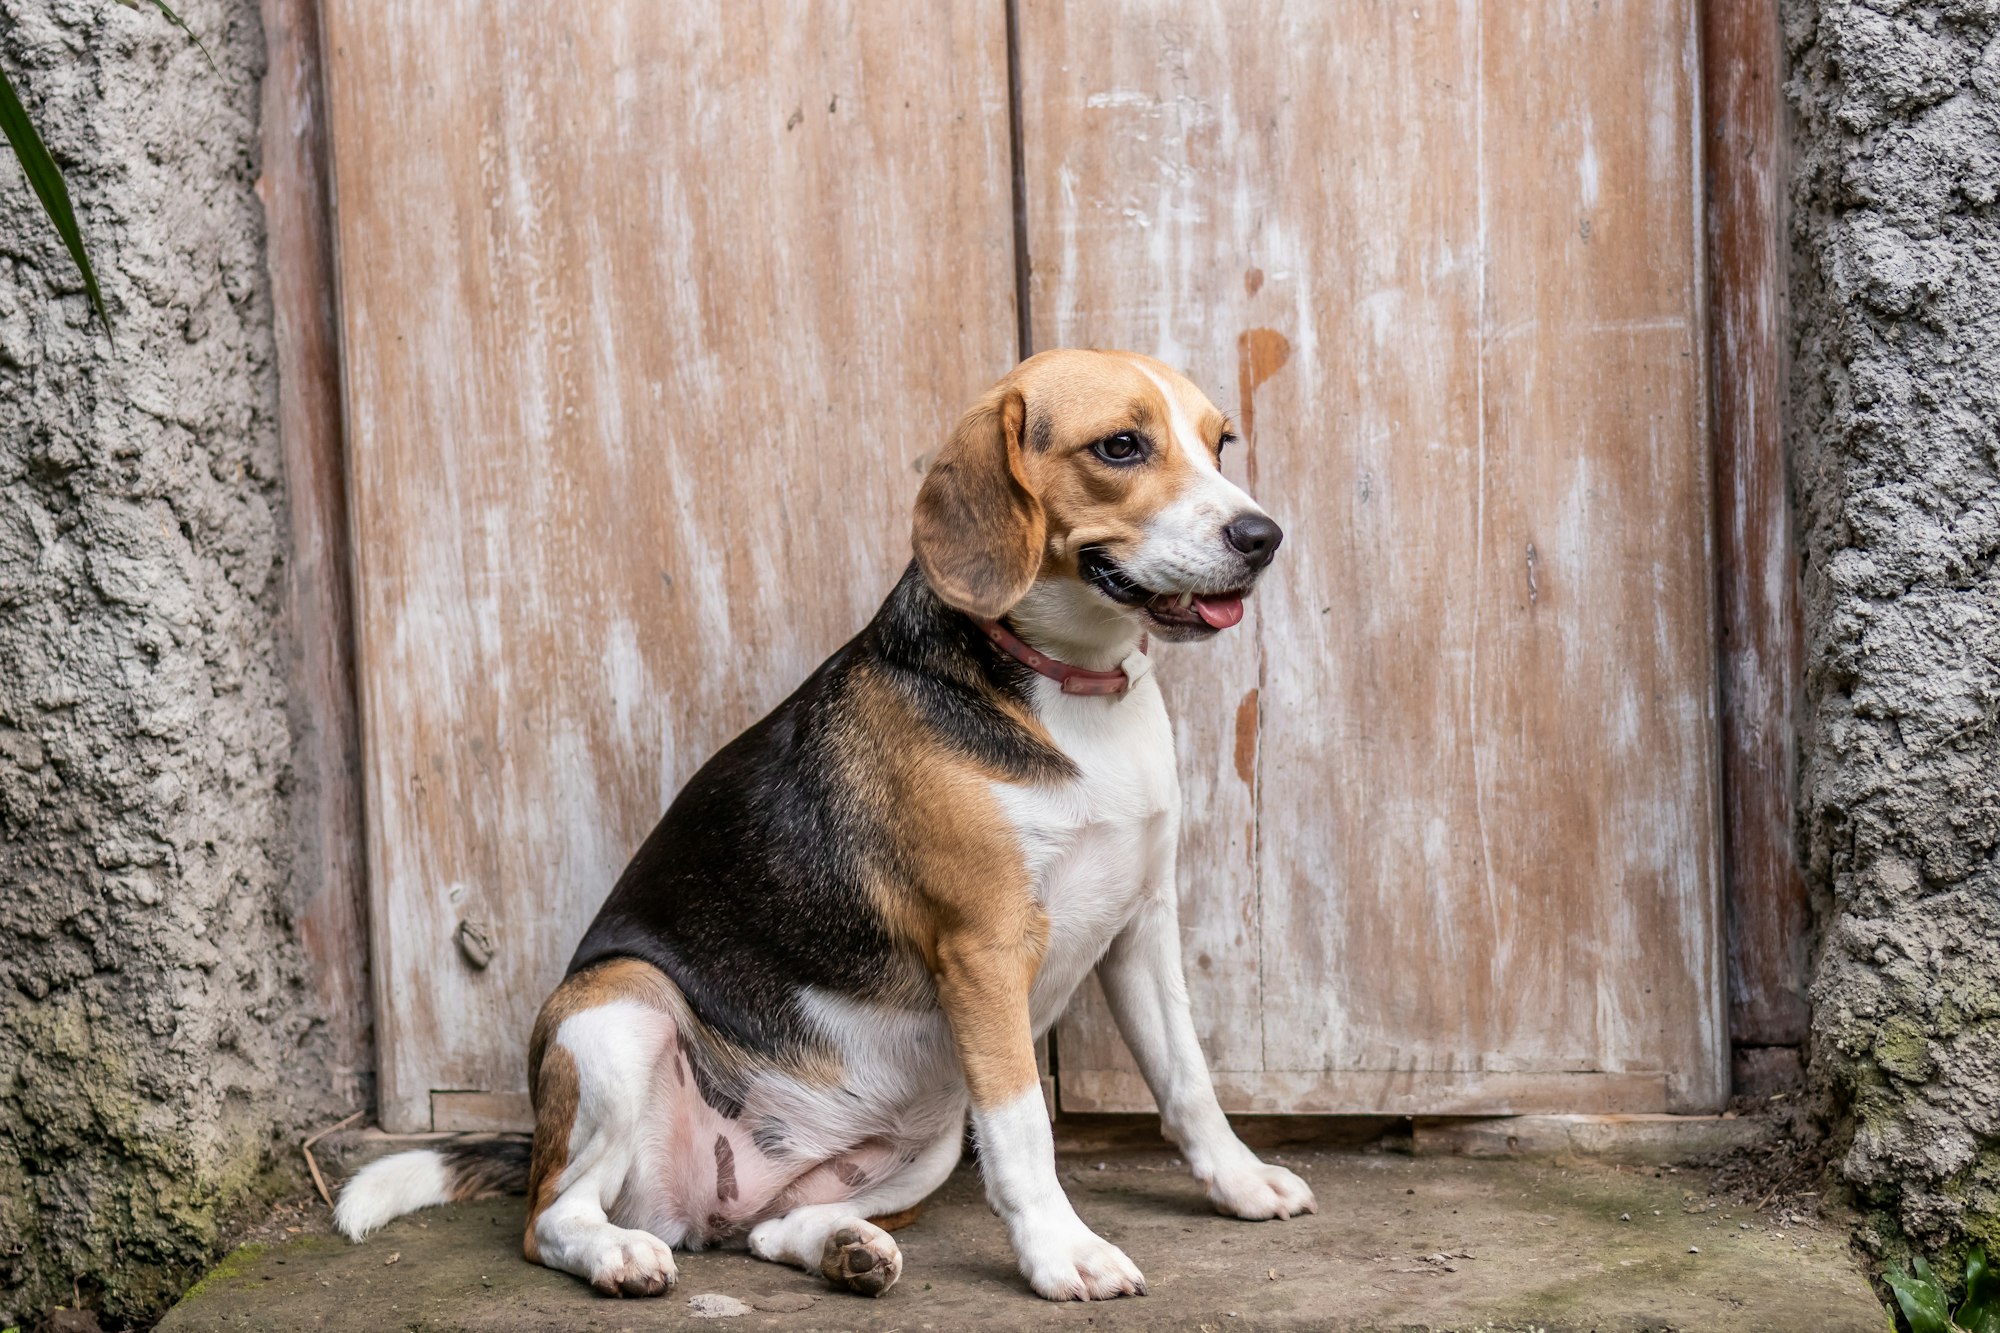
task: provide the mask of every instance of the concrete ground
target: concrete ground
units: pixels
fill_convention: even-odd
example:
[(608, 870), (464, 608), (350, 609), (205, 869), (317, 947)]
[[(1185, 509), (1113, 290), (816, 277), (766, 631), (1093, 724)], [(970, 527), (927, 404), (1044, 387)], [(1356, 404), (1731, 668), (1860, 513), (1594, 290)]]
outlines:
[(1181, 1330), (1228, 1333), (1244, 1330), (1635, 1330), (1713, 1333), (1880, 1333), (1887, 1321), (1848, 1249), (1845, 1224), (1731, 1204), (1703, 1170), (1296, 1147), (1269, 1152), (1311, 1182), (1322, 1211), (1290, 1222), (1248, 1223), (1217, 1217), (1168, 1150), (1098, 1145), (1065, 1151), (1061, 1171), (1081, 1216), (1132, 1256), (1148, 1278), (1149, 1296), (1091, 1305), (1052, 1305), (1034, 1297), (1016, 1272), (1000, 1224), (985, 1207), (974, 1171), (965, 1166), (898, 1237), (907, 1260), (902, 1282), (877, 1301), (829, 1290), (819, 1278), (725, 1251), (679, 1255), (680, 1284), (658, 1300), (603, 1299), (576, 1279), (528, 1264), (519, 1255), (520, 1199), (453, 1205), (402, 1219), (360, 1246), (308, 1229), (234, 1252), (159, 1325), (163, 1333), (267, 1329), (476, 1331), (551, 1328), (616, 1332), (697, 1326), (817, 1333), (822, 1330)]

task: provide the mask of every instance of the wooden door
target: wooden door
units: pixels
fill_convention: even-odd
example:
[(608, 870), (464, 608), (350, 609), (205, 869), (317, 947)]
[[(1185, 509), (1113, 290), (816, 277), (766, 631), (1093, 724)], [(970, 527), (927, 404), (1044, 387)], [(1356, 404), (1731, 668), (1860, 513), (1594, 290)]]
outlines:
[[(1127, 345), (1188, 369), (1239, 422), (1246, 444), (1230, 461), (1290, 533), (1247, 623), (1212, 645), (1161, 651), (1188, 804), (1181, 862), (1185, 944), (1197, 1020), (1231, 1110), (1425, 1113), (1707, 1109), (1724, 1087), (1690, 2), (1535, 6), (1019, 0), (1018, 23), (1027, 310), (1034, 345)], [(920, 464), (961, 406), (1014, 361), (1017, 317), (1006, 10), (1000, 0), (933, 5), (325, 0), (356, 562), (383, 1124), (394, 1131), (525, 1124), (523, 1049), (534, 1011), (617, 872), (683, 779), (865, 621), (905, 559)], [(1069, 1110), (1150, 1108), (1093, 988), (1057, 1034), (1061, 1097)]]
[(325, 9), (349, 419), (383, 1126), (392, 1130), (486, 1128), (525, 1123), (525, 1037), (609, 885), (676, 789), (713, 750), (774, 704), (870, 615), (906, 561), (918, 465), (968, 400), (1014, 363), (1016, 346), (1004, 15), (997, 2), (918, 5), (327, 0)]
[[(1188, 801), (1181, 882), (1191, 992), (1227, 1109), (1250, 1112), (1452, 1113), (1713, 1110), (1727, 1094), (1719, 937), (1715, 717), (1697, 209), (1695, 17), (1691, 0), (1656, 3), (1103, 3), (1022, 0), (1019, 35), (1034, 343), (1133, 346), (1188, 369), (1238, 420), (1246, 445), (1231, 465), (1289, 532), (1245, 627), (1220, 643), (1162, 653)], [(1075, 1111), (1151, 1109), (1097, 994), (1089, 994), (1057, 1034), (1062, 1105)]]

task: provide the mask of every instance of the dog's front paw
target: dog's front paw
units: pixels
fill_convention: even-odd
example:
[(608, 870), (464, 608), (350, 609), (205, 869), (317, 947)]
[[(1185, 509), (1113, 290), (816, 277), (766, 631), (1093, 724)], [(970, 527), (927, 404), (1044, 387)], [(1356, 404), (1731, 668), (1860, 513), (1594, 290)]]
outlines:
[(669, 1289), (678, 1278), (670, 1247), (653, 1235), (642, 1231), (607, 1228), (606, 1243), (590, 1258), (589, 1277), (592, 1286), (603, 1294), (613, 1296), (657, 1296)]
[(1057, 1238), (1041, 1240), (1021, 1250), (1021, 1270), (1036, 1293), (1047, 1299), (1060, 1301), (1112, 1299), (1124, 1295), (1145, 1295), (1145, 1279), (1131, 1260), (1117, 1247), (1079, 1225)]
[(1310, 1188), (1296, 1174), (1282, 1167), (1262, 1163), (1253, 1159), (1243, 1165), (1218, 1174), (1209, 1182), (1208, 1191), (1215, 1208), (1226, 1215), (1252, 1220), (1286, 1218), (1316, 1211), (1316, 1202)]

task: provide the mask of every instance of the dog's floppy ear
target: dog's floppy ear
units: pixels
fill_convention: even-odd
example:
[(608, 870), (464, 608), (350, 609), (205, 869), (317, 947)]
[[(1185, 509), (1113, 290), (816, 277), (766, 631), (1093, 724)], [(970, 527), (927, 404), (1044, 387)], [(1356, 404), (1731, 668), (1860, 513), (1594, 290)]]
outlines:
[(997, 619), (1022, 598), (1039, 572), (1046, 529), (1043, 506), (1026, 477), (1022, 455), (1025, 402), (1018, 388), (1002, 387), (989, 392), (963, 416), (927, 472), (916, 501), (913, 542), (917, 563), (934, 590), (949, 604), (974, 616)]

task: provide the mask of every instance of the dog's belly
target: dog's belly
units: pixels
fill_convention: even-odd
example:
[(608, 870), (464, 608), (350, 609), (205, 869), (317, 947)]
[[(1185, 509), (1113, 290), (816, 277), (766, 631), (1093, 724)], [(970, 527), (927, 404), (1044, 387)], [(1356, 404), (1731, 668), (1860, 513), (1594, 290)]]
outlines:
[(673, 1018), (656, 1012), (634, 1014), (617, 1038), (627, 1057), (635, 1047), (650, 1056), (647, 1122), (612, 1219), (690, 1249), (743, 1243), (752, 1226), (802, 1206), (855, 1198), (902, 1168), (943, 1135), (961, 1133), (966, 1097), (942, 1018), (829, 999), (820, 1016), (836, 1020), (846, 1058), (834, 1079), (772, 1066), (751, 1075), (740, 1104), (711, 1105), (680, 1050)]

